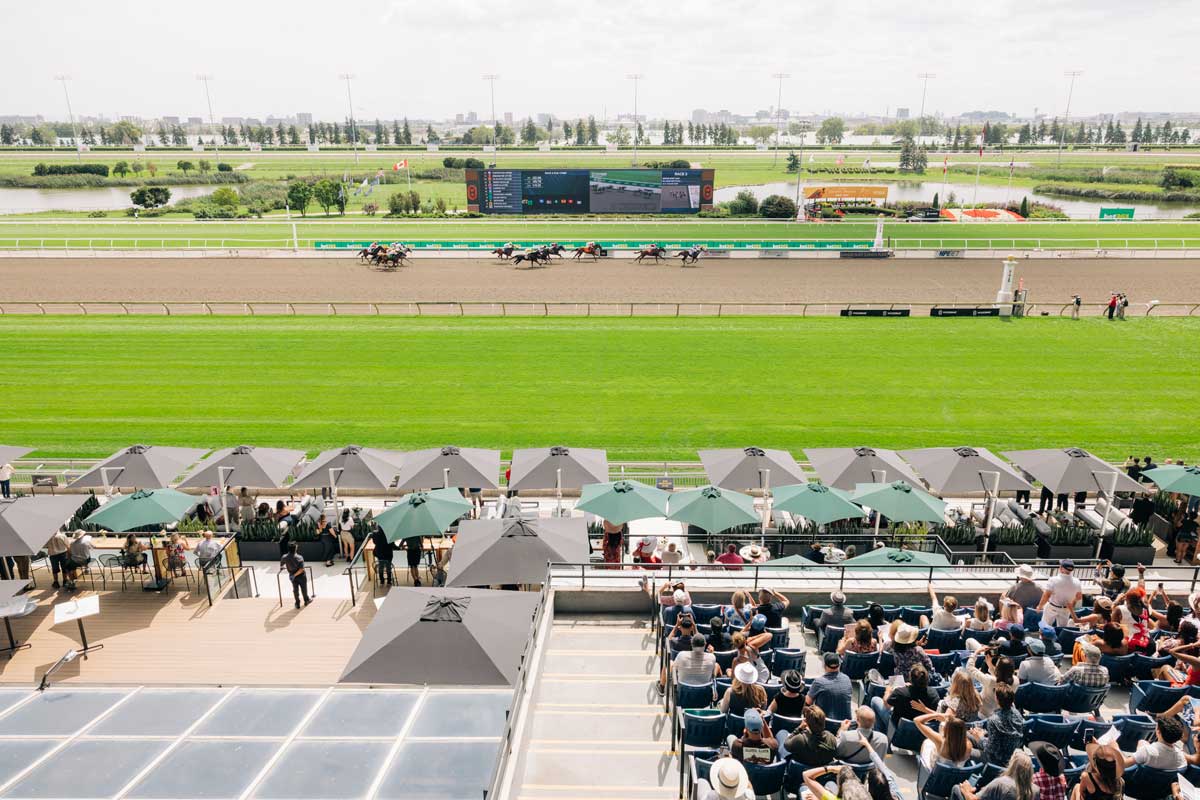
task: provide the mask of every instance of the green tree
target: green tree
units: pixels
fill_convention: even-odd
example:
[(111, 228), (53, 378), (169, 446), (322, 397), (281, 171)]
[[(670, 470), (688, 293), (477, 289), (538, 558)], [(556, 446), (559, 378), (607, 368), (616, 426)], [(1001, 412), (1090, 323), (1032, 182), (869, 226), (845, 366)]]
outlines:
[(521, 140), (522, 144), (531, 145), (536, 143), (537, 139), (537, 129), (532, 119), (527, 119), (521, 131)]
[(211, 194), (211, 198), (212, 202), (219, 206), (232, 209), (237, 207), (240, 202), (240, 198), (236, 190), (227, 186), (219, 188)]
[(427, 143), (440, 143), (441, 139), (434, 129), (433, 129), (431, 124), (427, 124), (427, 127), (425, 139)]
[(119, 159), (114, 165), (112, 170), (114, 175), (122, 177), (129, 173), (129, 167), (128, 162)]
[(145, 169), (145, 165), (142, 161), (138, 160), (134, 160), (131, 165), (131, 168), (135, 175), (140, 176)]
[(779, 195), (770, 195), (759, 204), (759, 213), (761, 217), (781, 219), (794, 219), (798, 213), (795, 203), (789, 198)]
[(575, 128), (575, 146), (583, 146), (587, 144), (587, 132), (585, 128), (585, 124), (582, 119), (577, 121)]
[(935, 193), (932, 202), (932, 208), (936, 209), (940, 208), (940, 200), (939, 193)]
[(1029, 209), (1028, 196), (1022, 198), (1020, 206), (1019, 215), (1027, 219), (1029, 215)]
[(758, 210), (759, 206), (758, 200), (752, 192), (748, 190), (740, 190), (733, 200), (728, 202), (727, 206), (731, 215), (736, 216), (747, 216), (756, 214)]
[(823, 144), (839, 144), (842, 140), (845, 130), (845, 121), (838, 117), (831, 117), (822, 121), (817, 133), (817, 142)]
[(419, 212), (421, 205), (420, 195), (417, 191), (413, 190), (408, 192), (409, 198), (409, 204), (414, 214)]
[(169, 201), (171, 196), (169, 189), (166, 187), (158, 187), (151, 186), (147, 187), (140, 187), (131, 193), (130, 197), (133, 204), (149, 209), (166, 205)]
[(377, 144), (386, 144), (386, 133), (384, 128), (379, 119), (376, 119), (374, 125), (374, 142)]
[(799, 173), (801, 166), (801, 161), (798, 155), (793, 151), (789, 151), (786, 163), (786, 171), (790, 173)]
[(389, 215), (394, 216), (399, 216), (407, 214), (410, 208), (410, 203), (408, 193), (404, 191), (400, 191), (389, 196), (388, 201)]
[(195, 168), (193, 162), (186, 160), (181, 160), (176, 163), (177, 168), (186, 175), (190, 172), (189, 171)]
[(645, 143), (646, 139), (643, 126), (639, 121), (636, 125), (636, 142), (639, 144)]
[(110, 136), (117, 144), (132, 144), (140, 142), (143, 135), (142, 129), (127, 120), (122, 120), (114, 125), (110, 130)]
[(627, 146), (630, 142), (630, 135), (628, 130), (623, 126), (618, 126), (609, 139), (614, 142), (619, 146)]
[(307, 182), (301, 181), (294, 181), (288, 186), (287, 197), (287, 202), (289, 207), (294, 210), (298, 210), (302, 216), (306, 216), (306, 210), (313, 198), (313, 189)]
[(291, 125), (288, 129), (289, 144), (295, 146), (300, 144), (299, 134), (295, 125)]
[(203, 174), (207, 174), (211, 169), (211, 162), (206, 159), (200, 159), (197, 165), (199, 172)]
[(146, 164), (146, 168), (150, 176), (153, 177), (157, 175), (158, 168), (156, 163), (148, 161)]
[(399, 127), (399, 122), (394, 120), (392, 127), (392, 140), (395, 145), (403, 144), (403, 136)]
[(569, 121), (564, 120), (562, 124), (563, 138), (564, 143), (569, 145), (571, 143), (573, 136), (573, 129)]
[(776, 127), (769, 125), (756, 125), (750, 127), (746, 132), (749, 137), (757, 143), (764, 143), (770, 140), (775, 135)]
[(329, 216), (330, 209), (339, 204), (339, 197), (342, 195), (341, 186), (333, 180), (326, 178), (318, 181), (312, 186), (312, 196), (316, 203), (322, 207), (326, 216)]
[(598, 132), (598, 128), (594, 117), (589, 116), (588, 121), (587, 143), (591, 145), (597, 145), (599, 136)]
[[(406, 145), (412, 145), (412, 135), (408, 120), (405, 118), (403, 122), (402, 137), (402, 143)], [(430, 132), (432, 132), (432, 128), (430, 127)]]

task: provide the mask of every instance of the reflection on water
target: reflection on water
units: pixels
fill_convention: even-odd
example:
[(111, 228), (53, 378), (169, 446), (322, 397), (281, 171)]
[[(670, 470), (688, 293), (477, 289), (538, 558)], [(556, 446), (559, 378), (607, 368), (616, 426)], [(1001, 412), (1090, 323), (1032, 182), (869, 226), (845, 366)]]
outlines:
[[(137, 187), (109, 187), (62, 189), (45, 189), (0, 187), (0, 214), (25, 213), (52, 211), (120, 210), (131, 206), (130, 195)], [(217, 186), (169, 186), (172, 202), (183, 199), (205, 195), (215, 190)]]
[[(1157, 219), (1180, 218), (1199, 209), (1196, 205), (1187, 203), (1171, 203), (1153, 204), (1111, 200), (1102, 201), (1077, 198), (1066, 198), (1036, 193), (1024, 188), (980, 184), (977, 195), (974, 184), (949, 183), (944, 186), (941, 182), (927, 181), (867, 182), (863, 184), (889, 186), (889, 201), (915, 201), (931, 204), (935, 193), (944, 204), (951, 193), (958, 202), (1000, 203), (1009, 202), (1019, 204), (1022, 198), (1028, 197), (1030, 202), (1039, 201), (1060, 207), (1070, 217), (1084, 219), (1097, 219), (1101, 207), (1135, 208), (1135, 219)], [(796, 195), (796, 182), (776, 183), (749, 186), (728, 186), (715, 190), (714, 197), (717, 202), (732, 200), (739, 191), (749, 190), (760, 200), (769, 195), (778, 194), (794, 199)], [(842, 184), (852, 185), (854, 181), (804, 180), (800, 186), (826, 186)]]

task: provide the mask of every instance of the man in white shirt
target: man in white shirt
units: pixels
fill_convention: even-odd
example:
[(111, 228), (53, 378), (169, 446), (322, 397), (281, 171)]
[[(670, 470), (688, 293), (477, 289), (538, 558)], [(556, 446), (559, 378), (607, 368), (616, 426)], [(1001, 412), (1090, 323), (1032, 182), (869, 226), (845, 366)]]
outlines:
[(196, 546), (195, 551), (196, 557), (202, 568), (207, 568), (210, 562), (220, 554), (222, 548), (220, 543), (213, 539), (213, 531), (204, 531), (203, 536), (203, 540)]
[(1082, 584), (1073, 576), (1074, 564), (1070, 559), (1060, 560), (1059, 573), (1047, 580), (1042, 597), (1037, 607), (1042, 613), (1042, 623), (1059, 627), (1069, 626), (1073, 618), (1073, 610), (1082, 599)]
[(1186, 725), (1176, 716), (1160, 716), (1157, 721), (1157, 732), (1156, 739), (1153, 743), (1143, 740), (1138, 742), (1134, 758), (1135, 763), (1157, 769), (1170, 770), (1182, 769), (1187, 763), (1180, 743), (1186, 733)]
[(1062, 677), (1060, 672), (1051, 659), (1046, 655), (1045, 644), (1039, 639), (1027, 638), (1026, 645), (1029, 655), (1020, 665), (1018, 675), (1020, 682), (1034, 682), (1055, 685), (1061, 683)]
[(837, 739), (836, 755), (839, 760), (852, 764), (866, 764), (871, 762), (870, 750), (874, 750), (881, 758), (886, 755), (888, 747), (888, 739), (885, 734), (875, 729), (876, 715), (869, 705), (858, 705), (855, 715), (857, 730), (849, 729), (850, 721), (846, 720), (842, 723)]
[(684, 554), (678, 548), (677, 543), (673, 541), (668, 543), (667, 547), (661, 554), (661, 559), (664, 564), (677, 564), (681, 562)]
[(721, 673), (714, 655), (706, 650), (707, 643), (705, 637), (697, 632), (692, 638), (690, 650), (679, 653), (672, 662), (672, 669), (676, 682), (694, 685), (702, 685), (710, 682)]

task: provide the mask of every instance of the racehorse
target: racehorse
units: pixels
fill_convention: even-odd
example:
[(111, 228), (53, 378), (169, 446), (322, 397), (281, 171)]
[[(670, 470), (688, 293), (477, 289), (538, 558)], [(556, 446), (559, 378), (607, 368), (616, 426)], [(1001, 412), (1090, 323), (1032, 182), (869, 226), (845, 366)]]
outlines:
[(590, 243), (584, 246), (575, 248), (574, 251), (573, 259), (577, 260), (586, 255), (591, 256), (594, 261), (599, 257), (607, 256), (607, 251), (602, 245), (595, 243)]
[(548, 247), (544, 248), (550, 256), (555, 256), (561, 259), (563, 257), (562, 254), (565, 250), (565, 247), (557, 242), (553, 242)]
[(681, 265), (684, 266), (697, 263), (698, 259), (702, 252), (702, 248), (697, 247), (678, 251), (676, 257), (681, 258)]
[(666, 258), (665, 249), (656, 243), (641, 249), (635, 258), (635, 262), (640, 263), (646, 258), (653, 257), (656, 264), (662, 259)]
[(527, 251), (523, 253), (519, 253), (512, 257), (512, 264), (519, 265), (523, 262), (527, 262), (531, 266), (546, 265), (549, 261), (549, 255), (548, 248), (535, 248)]
[(495, 249), (490, 252), (499, 259), (507, 259), (511, 258), (515, 249), (511, 243)]
[(411, 253), (411, 247), (405, 246), (401, 246), (397, 248), (385, 251), (381, 249), (376, 255), (372, 263), (386, 270), (392, 270), (404, 265), (407, 259), (408, 254)]
[(362, 248), (358, 253), (358, 258), (364, 262), (373, 260), (383, 248), (377, 243), (370, 246)]

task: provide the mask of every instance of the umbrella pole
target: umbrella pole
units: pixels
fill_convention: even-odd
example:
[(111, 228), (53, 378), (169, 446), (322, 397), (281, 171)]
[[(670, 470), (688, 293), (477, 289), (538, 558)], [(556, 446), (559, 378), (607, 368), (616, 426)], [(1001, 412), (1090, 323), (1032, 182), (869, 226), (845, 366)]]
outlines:
[(229, 508), (226, 499), (226, 487), (228, 483), (228, 474), (233, 472), (235, 468), (229, 467), (218, 467), (218, 495), (221, 500), (222, 510), (223, 508), (224, 532), (227, 538), (230, 534), (229, 517)]
[[(330, 487), (331, 498), (334, 506), (334, 521), (336, 525), (340, 520), (340, 512), (337, 491), (337, 483), (344, 468), (335, 467), (329, 469)], [(340, 530), (338, 536), (340, 537)]]
[(985, 476), (992, 477), (992, 486), (989, 490), (985, 482), (984, 486), (988, 496), (987, 497), (985, 507), (984, 526), (983, 549), (986, 554), (989, 541), (992, 520), (993, 520), (996, 496), (998, 494), (1000, 475), (999, 471), (980, 471), (981, 483)]
[(771, 518), (770, 503), (770, 468), (760, 469), (760, 479), (762, 484), (764, 505), (760, 539), (761, 546), (766, 547), (765, 538), (765, 532)]
[(1093, 476), (1099, 486), (1100, 485), (1099, 476), (1101, 474), (1111, 478), (1107, 492), (1101, 488), (1100, 492), (1106, 495), (1106, 506), (1097, 543), (1095, 556), (1098, 560), (1100, 552), (1109, 522), (1111, 510), (1115, 499), (1115, 495), (1118, 478), (1118, 473), (1114, 471), (1107, 473), (1100, 473), (1092, 472)]
[(562, 517), (562, 502), (561, 479), (561, 474), (562, 470), (561, 467), (556, 469), (556, 510), (555, 517)]
[[(875, 515), (874, 532), (874, 536), (877, 541), (880, 531), (881, 512), (877, 509), (873, 509)], [(876, 482), (881, 484), (886, 483), (886, 470), (871, 470), (873, 479), (876, 475), (880, 476)]]
[(443, 482), (444, 480), (443, 488), (449, 488), (450, 474), (450, 468), (443, 468)]
[(110, 480), (108, 474), (111, 471), (115, 472), (119, 475), (123, 468), (113, 468), (105, 467), (100, 470), (105, 496), (111, 498), (113, 492), (113, 488)]

